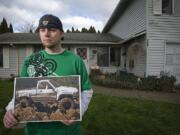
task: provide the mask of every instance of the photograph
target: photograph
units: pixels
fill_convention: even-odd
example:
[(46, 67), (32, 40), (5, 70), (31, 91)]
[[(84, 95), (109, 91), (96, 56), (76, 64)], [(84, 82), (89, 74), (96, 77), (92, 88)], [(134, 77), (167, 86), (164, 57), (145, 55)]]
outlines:
[(31, 122), (29, 121), (36, 122), (57, 121), (70, 120), (81, 121), (80, 104), (80, 78), (77, 74), (77, 76), (73, 76), (53, 77), (32, 77), (34, 78), (19, 77), (15, 78), (14, 85), (14, 92), (15, 96), (14, 111), (15, 116), (19, 122)]

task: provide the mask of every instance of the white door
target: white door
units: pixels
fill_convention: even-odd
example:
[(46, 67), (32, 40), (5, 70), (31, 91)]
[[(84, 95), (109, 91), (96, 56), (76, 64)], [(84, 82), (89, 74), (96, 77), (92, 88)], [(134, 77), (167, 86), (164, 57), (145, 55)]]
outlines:
[(88, 73), (89, 75), (89, 56), (88, 58), (89, 54), (88, 48), (84, 47), (79, 47), (77, 48), (76, 49), (76, 54), (80, 56), (84, 62)]
[(166, 60), (165, 67), (165, 71), (169, 72), (171, 74), (176, 77), (177, 81), (177, 83), (180, 83), (180, 44), (167, 44), (166, 47)]

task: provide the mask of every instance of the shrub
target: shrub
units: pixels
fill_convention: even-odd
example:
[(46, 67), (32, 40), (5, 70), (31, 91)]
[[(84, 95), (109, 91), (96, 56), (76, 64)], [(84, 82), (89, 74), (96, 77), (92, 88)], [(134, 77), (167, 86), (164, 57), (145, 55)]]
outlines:
[(137, 82), (138, 77), (131, 73), (129, 73), (122, 71), (124, 72), (120, 72), (120, 75), (117, 76), (117, 80), (130, 82), (134, 83), (138, 83)]
[(150, 91), (173, 91), (175, 86), (174, 85), (175, 81), (176, 81), (175, 77), (171, 76), (164, 75), (159, 78), (158, 78), (155, 76), (147, 76), (149, 77), (139, 79), (138, 77), (130, 73), (124, 73), (124, 72), (117, 76), (116, 74), (106, 74), (104, 78), (103, 76), (103, 80), (102, 77), (94, 76), (92, 77), (91, 75), (92, 82), (95, 84), (104, 86), (114, 88), (131, 89), (149, 90)]
[(160, 86), (159, 85), (159, 79), (155, 76), (149, 76), (145, 78), (142, 78), (138, 85), (138, 89), (145, 90), (151, 90), (149, 91), (157, 90), (155, 91), (159, 90)]
[(173, 90), (175, 87), (174, 82), (175, 84), (176, 78), (173, 76), (169, 76), (171, 77), (167, 76), (163, 75), (164, 76), (161, 76), (159, 80), (160, 86), (160, 90), (167, 91), (173, 91)]

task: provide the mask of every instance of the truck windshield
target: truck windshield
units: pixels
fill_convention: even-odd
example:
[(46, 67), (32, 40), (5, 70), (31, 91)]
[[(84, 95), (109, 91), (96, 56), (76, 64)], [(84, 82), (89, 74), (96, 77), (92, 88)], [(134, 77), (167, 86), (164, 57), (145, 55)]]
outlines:
[(59, 84), (55, 81), (52, 79), (50, 81), (54, 87), (59, 87), (61, 85)]

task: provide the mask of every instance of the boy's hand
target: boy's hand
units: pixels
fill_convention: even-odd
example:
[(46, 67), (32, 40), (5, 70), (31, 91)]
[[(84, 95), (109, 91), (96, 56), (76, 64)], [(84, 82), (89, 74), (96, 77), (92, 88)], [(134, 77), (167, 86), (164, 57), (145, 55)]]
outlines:
[(11, 128), (17, 125), (18, 123), (18, 122), (14, 116), (12, 112), (12, 110), (8, 110), (5, 114), (3, 120), (4, 126), (7, 128)]
[(72, 125), (77, 122), (73, 120), (63, 120), (62, 123), (68, 126)]

